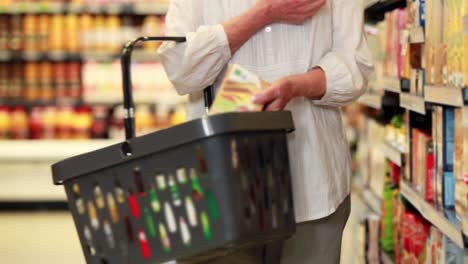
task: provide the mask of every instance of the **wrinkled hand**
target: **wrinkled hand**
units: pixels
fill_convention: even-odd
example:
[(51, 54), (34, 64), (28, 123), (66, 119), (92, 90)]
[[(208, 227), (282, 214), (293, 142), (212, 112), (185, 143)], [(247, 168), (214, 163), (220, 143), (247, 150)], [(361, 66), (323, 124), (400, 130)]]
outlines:
[(269, 89), (258, 94), (253, 97), (253, 102), (260, 105), (265, 105), (265, 111), (279, 111), (283, 110), (286, 106), (296, 95), (291, 80), (287, 78), (283, 78), (275, 82), (271, 85)]
[(327, 0), (259, 0), (256, 4), (265, 6), (272, 23), (280, 22), (284, 22), (294, 24), (302, 24), (308, 19), (314, 16), (325, 4)]

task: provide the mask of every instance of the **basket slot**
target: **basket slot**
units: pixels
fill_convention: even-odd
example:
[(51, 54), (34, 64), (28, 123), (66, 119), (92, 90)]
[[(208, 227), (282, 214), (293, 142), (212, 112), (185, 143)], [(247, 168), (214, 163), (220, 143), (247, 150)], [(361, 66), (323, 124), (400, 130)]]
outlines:
[(141, 213), (140, 207), (135, 194), (130, 188), (128, 191), (128, 202), (132, 216), (135, 218), (139, 218)]
[(131, 243), (135, 242), (134, 241), (134, 235), (130, 219), (131, 218), (127, 215), (124, 216), (125, 229), (127, 237), (127, 240)]
[(109, 212), (110, 217), (113, 224), (118, 224), (120, 219), (119, 218), (119, 212), (114, 198), (111, 192), (107, 193), (107, 201)]
[(114, 249), (116, 244), (114, 234), (111, 226), (107, 220), (106, 219), (103, 223), (103, 228), (107, 244), (109, 248)]
[(135, 185), (137, 186), (137, 190), (140, 196), (140, 197), (144, 197), (146, 194), (145, 187), (144, 189), (143, 181), (140, 169), (139, 167), (135, 167), (134, 171), (134, 175)]
[(98, 183), (95, 183), (94, 186), (94, 201), (96, 202), (97, 208), (102, 209), (105, 207), (105, 201), (103, 193), (101, 188)]

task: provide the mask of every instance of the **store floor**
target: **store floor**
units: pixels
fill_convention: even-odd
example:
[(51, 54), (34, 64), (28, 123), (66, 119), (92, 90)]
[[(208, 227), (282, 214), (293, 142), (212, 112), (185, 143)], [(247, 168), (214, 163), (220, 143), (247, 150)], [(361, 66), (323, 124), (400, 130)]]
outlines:
[[(85, 263), (71, 216), (66, 212), (38, 212), (34, 213), (0, 213), (0, 263), (17, 264), (81, 264)], [(342, 264), (346, 264), (355, 263), (357, 257), (356, 242), (356, 233), (357, 227), (363, 214), (364, 206), (357, 196), (353, 195), (353, 200), (352, 215), (347, 226), (343, 242)]]

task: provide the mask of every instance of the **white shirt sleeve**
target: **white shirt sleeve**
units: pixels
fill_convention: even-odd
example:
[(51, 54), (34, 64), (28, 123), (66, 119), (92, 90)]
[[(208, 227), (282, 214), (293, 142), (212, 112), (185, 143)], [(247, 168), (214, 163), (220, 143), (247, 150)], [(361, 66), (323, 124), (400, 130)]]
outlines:
[(172, 0), (166, 18), (166, 36), (186, 36), (187, 42), (178, 44), (172, 43), (164, 43), (158, 51), (161, 61), (165, 68), (169, 79), (173, 84), (180, 95), (187, 94), (202, 90), (207, 87), (213, 84), (218, 76), (231, 58), (231, 53), (228, 40), (223, 25), (219, 24), (215, 25), (201, 25), (201, 2), (196, 0)]
[(364, 9), (360, 0), (332, 0), (333, 20), (333, 48), (320, 61), (317, 66), (324, 70), (326, 77), (326, 83), (327, 87), (326, 94), (319, 100), (314, 101), (315, 104), (320, 105), (340, 107), (351, 103), (359, 98), (366, 90), (369, 77), (373, 71), (372, 55), (367, 44), (364, 32), (363, 19), (363, 11)]

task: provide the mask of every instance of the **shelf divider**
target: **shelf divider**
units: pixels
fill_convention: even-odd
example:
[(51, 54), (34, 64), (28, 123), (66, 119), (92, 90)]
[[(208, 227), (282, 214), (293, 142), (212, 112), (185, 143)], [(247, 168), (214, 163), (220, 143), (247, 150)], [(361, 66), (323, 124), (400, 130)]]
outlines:
[(407, 199), (421, 214), (424, 218), (434, 225), (453, 241), (459, 248), (464, 248), (464, 245), (462, 228), (451, 222), (445, 215), (448, 214), (452, 215), (454, 217), (454, 210), (447, 210), (444, 212), (439, 211), (432, 205), (426, 202), (407, 182), (401, 181), (400, 183), (401, 195)]
[(404, 156), (403, 158), (404, 152), (401, 152), (400, 149), (399, 149), (388, 142), (384, 142), (381, 147), (382, 151), (382, 152), (386, 158), (387, 158), (395, 164), (399, 166), (400, 167), (402, 167), (404, 158)]
[(407, 93), (400, 93), (400, 106), (405, 109), (425, 115), (426, 113), (425, 101), (423, 97), (422, 96), (418, 96)]
[(425, 101), (433, 103), (457, 107), (463, 107), (463, 98), (462, 89), (453, 87), (436, 86), (426, 85), (425, 88)]
[(374, 93), (367, 93), (360, 97), (360, 98), (358, 101), (360, 104), (379, 110), (382, 108), (382, 95), (381, 95)]

